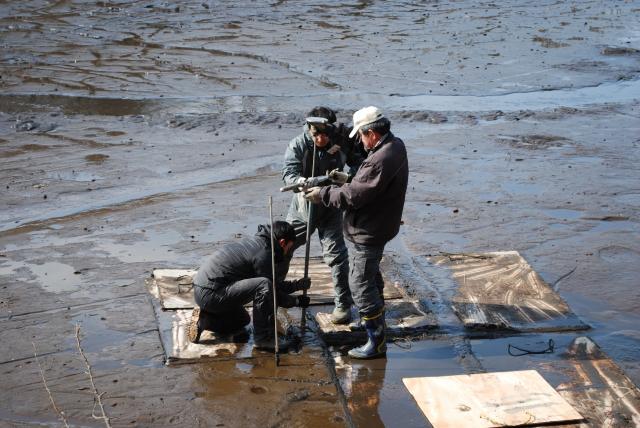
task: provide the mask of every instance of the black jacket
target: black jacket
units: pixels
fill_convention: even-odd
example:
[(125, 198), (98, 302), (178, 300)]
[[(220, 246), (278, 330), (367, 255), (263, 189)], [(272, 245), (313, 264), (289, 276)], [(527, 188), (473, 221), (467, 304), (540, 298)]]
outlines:
[(366, 245), (383, 245), (397, 235), (400, 226), (408, 181), (408, 160), (404, 142), (389, 132), (381, 143), (369, 152), (368, 156), (361, 165), (351, 182), (339, 187), (335, 186), (325, 187), (320, 190), (322, 204), (345, 210), (344, 230), (346, 238), (355, 243)]
[[(256, 235), (252, 237), (247, 237), (235, 242), (228, 243), (213, 253), (202, 265), (195, 276), (193, 282), (196, 286), (208, 288), (217, 288), (227, 286), (241, 280), (262, 277), (272, 280), (272, 266), (270, 236), (270, 225), (259, 225)], [(275, 251), (277, 301), (279, 306), (288, 308), (296, 305), (296, 298), (288, 295), (294, 291), (292, 282), (284, 280), (288, 271), (290, 259), (284, 255), (283, 249), (278, 244), (274, 245)]]

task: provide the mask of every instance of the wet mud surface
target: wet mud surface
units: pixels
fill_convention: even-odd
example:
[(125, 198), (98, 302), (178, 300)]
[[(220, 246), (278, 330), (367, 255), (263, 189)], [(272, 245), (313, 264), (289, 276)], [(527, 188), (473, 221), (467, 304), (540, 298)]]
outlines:
[[(640, 166), (639, 2), (542, 2), (535, 6), (525, 2), (342, 2), (329, 7), (310, 2), (124, 2), (0, 2), (0, 320), (2, 327), (0, 425), (12, 426), (55, 425), (61, 423), (48, 394), (72, 425), (104, 426), (91, 416), (95, 397), (76, 343), (75, 327), (112, 426), (244, 426), (261, 423), (267, 426), (421, 426), (429, 425), (402, 384), (401, 377), (457, 374), (528, 367), (505, 352), (506, 339), (469, 339), (448, 304), (455, 291), (448, 278), (427, 261), (428, 254), (516, 250), (593, 330), (588, 333), (636, 384), (640, 384), (640, 282)], [(256, 224), (268, 220), (267, 195), (273, 195), (275, 219), (285, 217), (290, 195), (277, 193), (285, 144), (300, 132), (304, 112), (318, 103), (335, 107), (341, 121), (348, 122), (354, 109), (376, 103), (391, 117), (393, 132), (407, 143), (411, 174), (400, 235), (387, 246), (387, 253), (402, 269), (408, 288), (434, 311), (441, 329), (421, 341), (391, 343), (387, 360), (353, 363), (342, 348), (326, 349), (311, 340), (308, 351), (286, 357), (277, 369), (270, 354), (258, 354), (249, 362), (221, 361), (165, 367), (155, 315), (143, 282), (155, 267), (196, 267), (217, 245), (254, 233)], [(572, 333), (517, 337), (512, 342), (571, 342)], [(542, 374), (555, 387), (553, 369)], [(311, 253), (320, 254), (316, 238)]]

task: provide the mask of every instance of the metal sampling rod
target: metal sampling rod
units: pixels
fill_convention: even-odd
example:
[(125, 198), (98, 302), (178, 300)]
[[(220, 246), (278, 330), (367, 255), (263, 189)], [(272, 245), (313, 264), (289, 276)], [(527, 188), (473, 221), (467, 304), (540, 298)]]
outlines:
[[(304, 278), (308, 278), (309, 263), (310, 251), (310, 237), (312, 216), (312, 212), (313, 204), (309, 201), (307, 201), (307, 211), (308, 215), (307, 224), (306, 235), (305, 250), (304, 273)], [(304, 336), (306, 327), (306, 308), (302, 308), (301, 315), (301, 335)], [(315, 142), (313, 142), (313, 151), (311, 177), (315, 177), (315, 172), (316, 150), (317, 150)], [(306, 297), (307, 295), (307, 289), (303, 289), (303, 296)]]
[(272, 196), (269, 196), (268, 200), (270, 224), (271, 246), (272, 281), (273, 306), (274, 322), (274, 333), (275, 355), (275, 363), (278, 367), (280, 360), (279, 355), (278, 331), (277, 312), (276, 281), (275, 258), (275, 251), (274, 246), (277, 244), (274, 240), (274, 232), (273, 230), (274, 226), (272, 210)]

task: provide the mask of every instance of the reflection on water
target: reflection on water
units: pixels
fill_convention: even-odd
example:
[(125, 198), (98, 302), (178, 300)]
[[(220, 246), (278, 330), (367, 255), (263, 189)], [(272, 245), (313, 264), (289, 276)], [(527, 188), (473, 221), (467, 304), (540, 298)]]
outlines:
[(77, 290), (82, 283), (80, 276), (74, 274), (75, 269), (71, 266), (57, 262), (49, 262), (39, 265), (33, 264), (29, 265), (29, 269), (37, 276), (37, 280), (47, 291), (57, 292), (72, 291)]
[(378, 427), (385, 427), (379, 413), (380, 397), (385, 378), (387, 359), (385, 358), (364, 363), (360, 363), (356, 360), (350, 361), (350, 365), (344, 367), (345, 373), (343, 383), (344, 392), (348, 400), (348, 407), (350, 411), (354, 422), (357, 426)]
[(449, 339), (443, 340), (399, 341), (388, 343), (387, 358), (371, 360), (356, 360), (338, 355), (334, 356), (338, 378), (345, 394), (354, 424), (361, 427), (396, 426), (405, 428), (430, 426), (428, 421), (403, 383), (402, 379), (408, 377), (438, 376), (462, 374), (464, 370), (457, 360), (457, 353)]

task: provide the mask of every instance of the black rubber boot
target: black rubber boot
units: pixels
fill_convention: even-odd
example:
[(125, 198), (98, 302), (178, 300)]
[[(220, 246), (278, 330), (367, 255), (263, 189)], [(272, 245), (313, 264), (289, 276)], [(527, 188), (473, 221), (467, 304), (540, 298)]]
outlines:
[(362, 317), (367, 334), (368, 340), (366, 344), (360, 347), (352, 349), (347, 353), (350, 357), (358, 359), (371, 359), (385, 356), (387, 348), (386, 346), (386, 342), (384, 309), (375, 315)]

